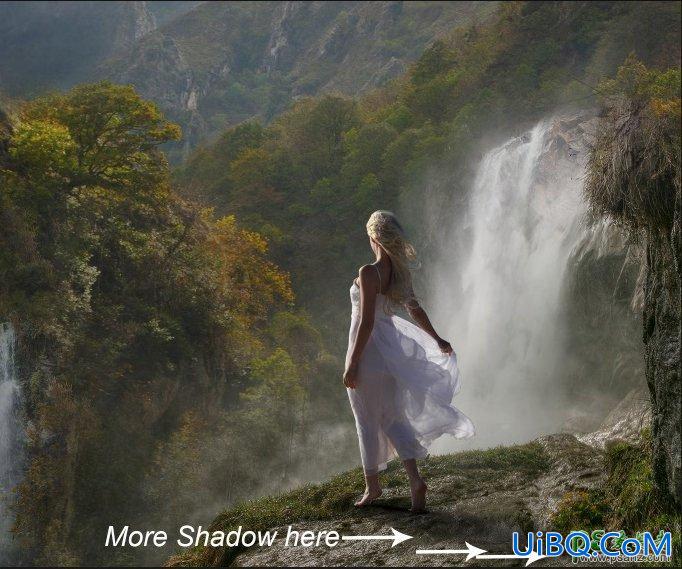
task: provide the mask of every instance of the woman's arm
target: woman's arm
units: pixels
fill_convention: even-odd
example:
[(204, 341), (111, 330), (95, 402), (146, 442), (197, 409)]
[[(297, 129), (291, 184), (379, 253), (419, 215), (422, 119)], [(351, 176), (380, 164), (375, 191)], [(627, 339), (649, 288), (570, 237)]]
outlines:
[(378, 292), (379, 284), (378, 276), (376, 271), (372, 266), (366, 265), (361, 268), (359, 272), (359, 281), (361, 310), (360, 323), (347, 368), (344, 374), (344, 385), (352, 389), (356, 387), (357, 383), (357, 371), (360, 358), (373, 330), (376, 300), (376, 296)]
[(436, 332), (426, 312), (415, 299), (413, 298), (404, 305), (415, 322), (437, 342), (442, 352), (449, 355), (452, 354), (453, 350), (449, 342), (440, 337)]

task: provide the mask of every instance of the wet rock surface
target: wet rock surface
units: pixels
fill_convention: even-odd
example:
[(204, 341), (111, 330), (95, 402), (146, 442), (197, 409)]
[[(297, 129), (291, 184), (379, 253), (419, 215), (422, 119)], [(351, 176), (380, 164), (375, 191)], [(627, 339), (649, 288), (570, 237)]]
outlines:
[(590, 433), (577, 436), (578, 440), (586, 444), (603, 449), (609, 440), (620, 440), (631, 443), (640, 442), (642, 430), (650, 426), (652, 417), (650, 398), (645, 386), (643, 386), (630, 391), (624, 398), (604, 420), (598, 429)]

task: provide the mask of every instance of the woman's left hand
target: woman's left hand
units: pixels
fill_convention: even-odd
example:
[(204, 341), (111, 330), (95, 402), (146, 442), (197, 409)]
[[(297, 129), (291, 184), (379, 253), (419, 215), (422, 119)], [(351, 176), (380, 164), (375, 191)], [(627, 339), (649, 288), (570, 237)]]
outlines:
[(448, 355), (452, 355), (453, 351), (453, 349), (449, 342), (441, 338), (441, 339), (438, 340), (438, 345), (440, 349), (443, 353)]
[(350, 366), (344, 373), (343, 378), (343, 382), (346, 387), (350, 389), (355, 389), (358, 380), (357, 375), (357, 366)]

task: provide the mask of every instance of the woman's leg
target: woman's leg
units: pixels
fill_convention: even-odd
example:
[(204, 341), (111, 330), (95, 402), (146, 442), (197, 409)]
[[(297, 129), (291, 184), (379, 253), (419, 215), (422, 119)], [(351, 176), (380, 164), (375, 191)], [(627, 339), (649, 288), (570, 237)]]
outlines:
[(408, 476), (410, 484), (412, 506), (411, 510), (415, 512), (420, 512), (425, 510), (427, 485), (421, 476), (415, 458), (402, 461)]
[(404, 409), (397, 405), (395, 393), (396, 383), (395, 379), (391, 377), (387, 385), (387, 396), (384, 400), (382, 416), (384, 423), (383, 430), (401, 458), (410, 482), (412, 505), (412, 511), (423, 511), (425, 507), (425, 498), (427, 487), (419, 472), (415, 458), (406, 459), (402, 457), (423, 457), (428, 453), (418, 440), (414, 430), (404, 415)]
[(370, 504), (374, 500), (381, 496), (382, 490), (379, 481), (379, 477), (378, 473), (374, 474), (369, 474), (365, 473), (366, 489), (362, 498), (355, 503), (356, 506), (365, 506)]
[(381, 375), (377, 373), (360, 375), (358, 387), (354, 390), (349, 390), (349, 394), (356, 421), (361, 456), (365, 474), (366, 488), (364, 494), (354, 505), (359, 506), (366, 506), (381, 495), (382, 491), (379, 481), (379, 472), (388, 457), (387, 445), (389, 444), (381, 430), (382, 402), (384, 395), (384, 381)]

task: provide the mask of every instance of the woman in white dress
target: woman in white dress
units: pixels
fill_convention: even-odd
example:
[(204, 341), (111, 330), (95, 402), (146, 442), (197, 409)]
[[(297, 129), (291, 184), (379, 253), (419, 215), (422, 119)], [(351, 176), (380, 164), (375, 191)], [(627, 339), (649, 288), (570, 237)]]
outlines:
[[(426, 313), (420, 306), (413, 293), (409, 265), (416, 256), (394, 214), (379, 210), (370, 215), (366, 230), (377, 262), (362, 267), (350, 290), (352, 314), (344, 378), (355, 419), (367, 489), (355, 506), (366, 506), (382, 494), (378, 473), (385, 469), (388, 461), (398, 455), (402, 461), (409, 477), (413, 511), (424, 511), (427, 487), (419, 472), (416, 460), (427, 456), (429, 444), (446, 432), (460, 439), (474, 435), (474, 427), (470, 419), (452, 405), (453, 396), (460, 390), (460, 381), (455, 354), (450, 344), (436, 333)], [(418, 326), (392, 314), (392, 309), (397, 306), (404, 306)]]

